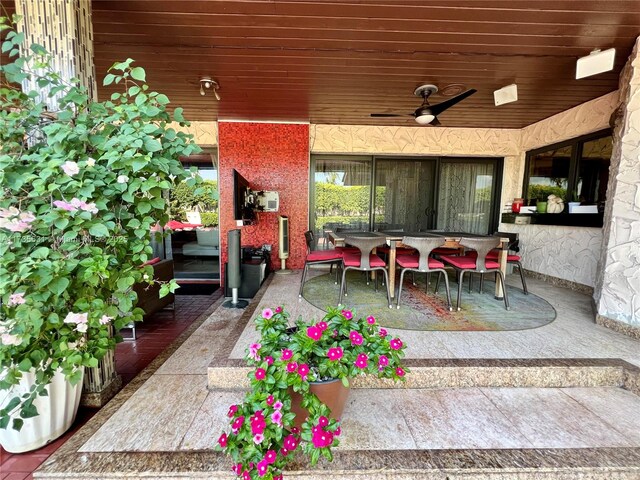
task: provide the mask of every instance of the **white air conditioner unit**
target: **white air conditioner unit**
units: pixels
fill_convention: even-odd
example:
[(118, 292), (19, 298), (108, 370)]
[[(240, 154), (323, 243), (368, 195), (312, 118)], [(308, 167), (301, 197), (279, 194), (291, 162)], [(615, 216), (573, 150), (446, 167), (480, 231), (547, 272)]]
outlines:
[(257, 192), (257, 200), (258, 210), (265, 212), (277, 212), (279, 209), (279, 195), (277, 191), (263, 191), (261, 192)]
[(281, 261), (281, 269), (276, 271), (275, 273), (282, 274), (288, 274), (293, 272), (286, 269), (286, 261), (289, 257), (289, 220), (287, 216), (279, 216), (279, 240), (278, 255)]

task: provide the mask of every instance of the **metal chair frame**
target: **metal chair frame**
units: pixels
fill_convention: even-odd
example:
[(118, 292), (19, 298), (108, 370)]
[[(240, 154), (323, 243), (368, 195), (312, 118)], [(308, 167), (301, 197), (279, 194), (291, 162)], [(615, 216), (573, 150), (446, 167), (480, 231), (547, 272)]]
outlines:
[[(429, 273), (434, 272), (438, 272), (438, 285), (440, 276), (444, 276), (448, 307), (451, 312), (452, 306), (448, 279), (446, 270), (443, 268), (437, 268), (433, 269), (429, 268), (429, 260), (432, 250), (441, 246), (446, 242), (443, 238), (411, 237), (404, 237), (402, 243), (414, 248), (418, 250), (419, 258), (419, 263), (418, 268), (402, 268), (400, 275), (396, 306), (399, 310), (402, 291), (404, 275), (406, 271), (425, 273), (427, 274), (426, 288), (428, 291), (429, 281)], [(435, 292), (437, 294), (438, 286), (437, 284)], [(415, 281), (412, 283), (415, 285)]]
[[(370, 264), (370, 256), (373, 249), (384, 244), (384, 239), (379, 236), (372, 236), (370, 237), (345, 237), (345, 243), (359, 249), (361, 257), (359, 267), (347, 266), (343, 263), (342, 278), (340, 286), (339, 304), (341, 304), (343, 295), (347, 297), (346, 276), (347, 270), (354, 270), (366, 272), (381, 270), (384, 275), (389, 309), (392, 308), (390, 293), (389, 288), (388, 275), (386, 267), (372, 267)], [(378, 290), (378, 279), (376, 275), (375, 287), (376, 293)]]
[(500, 238), (495, 237), (483, 238), (468, 238), (464, 237), (460, 239), (459, 243), (466, 248), (472, 249), (477, 252), (474, 269), (466, 268), (461, 268), (448, 262), (446, 258), (442, 258), (443, 261), (454, 268), (458, 274), (458, 287), (456, 309), (460, 312), (461, 294), (463, 286), (463, 281), (465, 272), (472, 273), (479, 273), (482, 278), (485, 273), (494, 273), (498, 275), (502, 286), (503, 296), (506, 310), (510, 309), (503, 273), (499, 269), (489, 269), (486, 265), (486, 257), (489, 252), (501, 244)]
[[(337, 265), (336, 272), (336, 277), (335, 284), (337, 285), (340, 271), (343, 266), (343, 262), (342, 258), (338, 259), (322, 260), (310, 261), (305, 258), (305, 264), (303, 270), (299, 292), (299, 298), (302, 298), (303, 289), (308, 269), (310, 265), (329, 265), (332, 267), (335, 263)], [(313, 251), (315, 250), (315, 241), (313, 232), (309, 230), (304, 233), (307, 246), (307, 256)]]

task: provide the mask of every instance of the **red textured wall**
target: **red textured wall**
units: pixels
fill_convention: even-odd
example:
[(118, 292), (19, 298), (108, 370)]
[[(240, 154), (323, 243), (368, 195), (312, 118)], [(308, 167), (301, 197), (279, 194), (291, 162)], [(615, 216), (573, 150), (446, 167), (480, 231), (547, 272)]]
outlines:
[[(279, 268), (278, 247), (278, 215), (289, 216), (290, 234), (290, 255), (286, 266), (291, 269), (303, 268), (306, 251), (304, 233), (308, 228), (309, 136), (309, 126), (305, 124), (283, 124), (219, 122), (219, 169), (221, 268), (227, 260), (227, 233), (229, 229), (240, 228), (242, 245), (259, 247), (265, 244), (272, 244), (272, 268)], [(252, 226), (236, 227), (233, 206), (233, 172), (234, 168), (248, 181), (251, 189), (278, 191), (280, 204), (278, 213), (257, 213), (258, 223)]]

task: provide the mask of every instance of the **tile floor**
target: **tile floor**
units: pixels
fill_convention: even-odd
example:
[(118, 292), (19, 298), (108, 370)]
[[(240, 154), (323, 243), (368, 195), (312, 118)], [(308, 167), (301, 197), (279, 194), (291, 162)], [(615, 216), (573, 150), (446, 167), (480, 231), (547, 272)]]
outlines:
[[(161, 352), (169, 345), (221, 295), (220, 289), (210, 295), (192, 295), (178, 296), (176, 300), (175, 320), (172, 311), (165, 311), (159, 312), (137, 327), (137, 340), (120, 343), (116, 349), (116, 367), (123, 380), (123, 384), (127, 384)], [(80, 408), (75, 422), (71, 430), (57, 440), (35, 451), (22, 454), (11, 454), (5, 451), (0, 446), (0, 480), (17, 480), (32, 479), (32, 472), (62, 445), (96, 413), (96, 409)]]

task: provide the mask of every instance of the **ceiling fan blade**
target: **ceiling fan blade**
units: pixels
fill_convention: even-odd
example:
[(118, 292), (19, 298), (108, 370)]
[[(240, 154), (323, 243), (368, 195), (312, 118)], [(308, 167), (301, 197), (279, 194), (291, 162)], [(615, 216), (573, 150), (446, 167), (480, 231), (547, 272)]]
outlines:
[(441, 124), (437, 118), (437, 117), (429, 124), (432, 126), (441, 126)]
[(411, 116), (415, 116), (412, 114), (400, 114), (382, 113), (373, 113), (369, 115), (372, 117), (398, 117)]
[(468, 97), (477, 92), (478, 91), (474, 89), (470, 89), (454, 97), (437, 104), (429, 106), (429, 109), (433, 115), (437, 116), (438, 115), (449, 108)]

